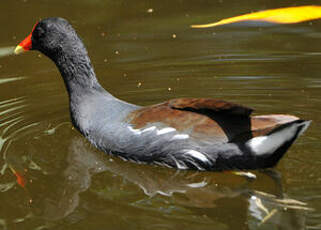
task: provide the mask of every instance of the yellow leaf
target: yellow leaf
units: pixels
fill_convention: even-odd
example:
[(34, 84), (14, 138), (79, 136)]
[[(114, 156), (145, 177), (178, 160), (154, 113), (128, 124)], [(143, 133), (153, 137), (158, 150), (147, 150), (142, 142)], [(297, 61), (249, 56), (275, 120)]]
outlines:
[(252, 13), (242, 15), (221, 20), (217, 22), (207, 24), (197, 25), (191, 25), (192, 28), (204, 28), (213, 27), (221, 25), (244, 21), (261, 21), (273, 23), (287, 24), (294, 23), (305, 22), (303, 21), (313, 20), (321, 18), (321, 6), (315, 6), (311, 5), (309, 6), (305, 6), (291, 7), (274, 9), (268, 10)]

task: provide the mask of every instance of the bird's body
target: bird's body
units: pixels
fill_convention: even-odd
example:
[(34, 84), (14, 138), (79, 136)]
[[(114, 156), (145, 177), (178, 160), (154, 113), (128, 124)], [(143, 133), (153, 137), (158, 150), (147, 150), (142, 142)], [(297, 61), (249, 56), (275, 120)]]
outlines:
[(144, 107), (130, 104), (116, 98), (106, 91), (99, 83), (96, 77), (85, 48), (82, 42), (68, 22), (60, 18), (50, 18), (41, 21), (35, 26), (31, 37), (32, 49), (39, 50), (55, 62), (64, 80), (69, 95), (71, 118), (74, 125), (86, 138), (98, 148), (104, 151), (135, 162), (152, 163), (182, 169), (215, 170), (234, 169), (250, 169), (265, 168), (274, 166), (294, 141), (308, 126), (309, 122), (290, 115), (277, 115), (251, 116), (252, 109), (232, 103), (219, 100), (204, 98), (199, 99), (191, 98), (174, 99), (155, 105)]

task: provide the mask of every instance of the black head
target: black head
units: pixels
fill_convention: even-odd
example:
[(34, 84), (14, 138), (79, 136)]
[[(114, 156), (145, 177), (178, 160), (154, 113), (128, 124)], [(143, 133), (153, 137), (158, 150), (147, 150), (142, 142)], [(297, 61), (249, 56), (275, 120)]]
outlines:
[(45, 54), (50, 57), (54, 54), (60, 53), (68, 44), (80, 41), (75, 31), (72, 27), (68, 22), (68, 21), (62, 18), (46, 18), (48, 19), (41, 20), (35, 27), (32, 33), (31, 39), (32, 43), (31, 50), (37, 50)]
[(78, 48), (84, 48), (82, 43), (80, 39), (68, 21), (62, 18), (48, 18), (40, 21), (35, 25), (31, 33), (25, 40), (20, 43), (15, 52), (18, 53), (29, 50), (37, 50), (43, 53), (49, 57), (53, 59), (64, 51), (71, 53), (73, 49)]
[(15, 50), (16, 54), (30, 50), (38, 50), (54, 61), (61, 73), (61, 74), (65, 81), (69, 91), (70, 82), (77, 82), (78, 85), (91, 85), (89, 86), (97, 85), (97, 81), (95, 77), (94, 71), (83, 43), (67, 20), (60, 18), (48, 18), (42, 20), (35, 25), (31, 33), (19, 44)]

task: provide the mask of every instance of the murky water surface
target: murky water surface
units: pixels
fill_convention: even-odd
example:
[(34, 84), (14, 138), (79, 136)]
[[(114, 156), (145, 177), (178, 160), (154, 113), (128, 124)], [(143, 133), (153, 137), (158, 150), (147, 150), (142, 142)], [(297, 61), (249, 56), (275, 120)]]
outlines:
[[(291, 25), (275, 25), (252, 23), (242, 23), (210, 29), (189, 29), (190, 24), (205, 23), (248, 12), (298, 4), (316, 4), (312, 1), (248, 1), (202, 0), (198, 1), (176, 0), (167, 1), (73, 0), (2, 0), (0, 12), (0, 57), (0, 229), (189, 229), (321, 229), (321, 142), (320, 138), (321, 118), (321, 22), (317, 21)], [(37, 20), (49, 16), (59, 16), (67, 18), (75, 27), (87, 46), (101, 84), (118, 97), (129, 102), (145, 105), (177, 97), (215, 97), (247, 105), (256, 109), (256, 114), (287, 113), (313, 120), (313, 124), (288, 152), (275, 169), (267, 172), (253, 171), (257, 178), (253, 180), (227, 172), (222, 173), (182, 171), (147, 165), (138, 165), (109, 156), (94, 149), (70, 124), (67, 95), (62, 80), (53, 63), (41, 54), (32, 52), (19, 56), (6, 56), (10, 47), (14, 46), (28, 34)], [(23, 189), (17, 182), (14, 171), (24, 177), (26, 184)]]

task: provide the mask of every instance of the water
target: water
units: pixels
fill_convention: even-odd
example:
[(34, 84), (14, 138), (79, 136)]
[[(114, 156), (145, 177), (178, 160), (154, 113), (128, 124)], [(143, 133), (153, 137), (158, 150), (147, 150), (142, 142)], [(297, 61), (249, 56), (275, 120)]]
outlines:
[[(321, 36), (321, 22), (316, 21), (292, 25), (276, 25), (252, 23), (242, 23), (210, 29), (192, 29), (189, 25), (206, 23), (248, 12), (297, 4), (316, 4), (311, 1), (284, 1), (280, 4), (267, 1), (260, 2), (194, 1), (177, 0), (171, 1), (119, 1), (85, 0), (29, 1), (14, 0), (3, 2), (1, 8), (0, 65), (0, 203), (0, 229), (244, 229), (321, 229), (321, 185), (320, 128), (321, 84), (320, 75), (321, 49), (318, 42)], [(223, 173), (182, 171), (147, 165), (138, 165), (105, 155), (92, 147), (70, 124), (67, 94), (56, 67), (45, 57), (33, 51), (19, 56), (8, 55), (16, 44), (29, 34), (36, 21), (47, 16), (59, 16), (67, 18), (74, 26), (85, 42), (101, 84), (114, 95), (129, 102), (144, 105), (160, 102), (174, 97), (214, 97), (232, 101), (255, 108), (257, 114), (282, 113), (292, 114), (313, 121), (312, 125), (288, 152), (275, 169), (266, 172), (252, 171), (257, 179), (251, 179), (228, 172)], [(10, 167), (23, 176), (28, 184), (23, 188), (16, 183), (16, 178)]]
[(11, 47), (4, 47), (0, 48), (0, 58), (3, 57), (7, 56), (15, 54), (14, 53), (14, 49), (15, 47), (13, 46)]

